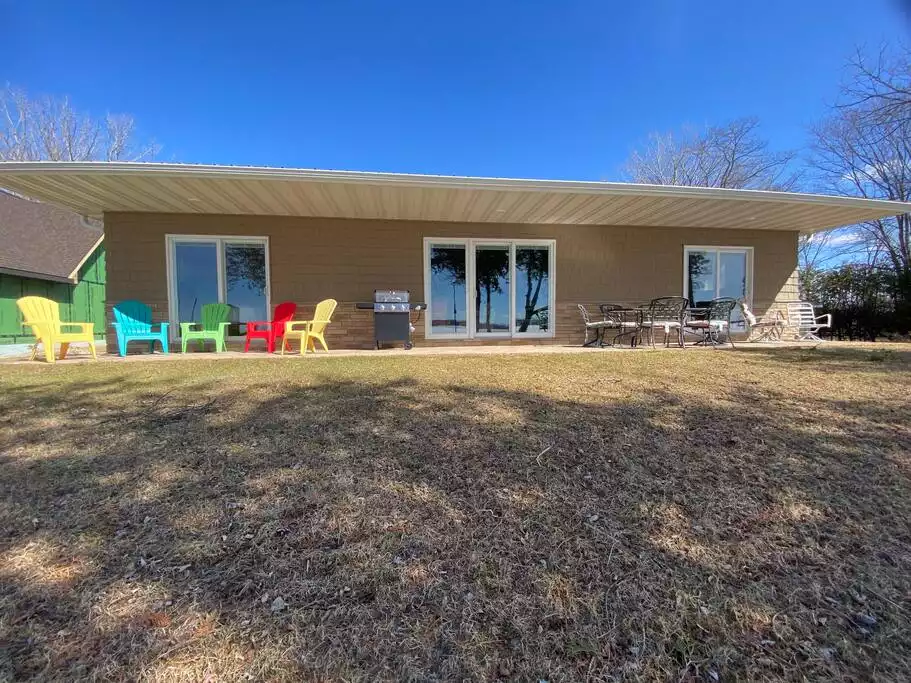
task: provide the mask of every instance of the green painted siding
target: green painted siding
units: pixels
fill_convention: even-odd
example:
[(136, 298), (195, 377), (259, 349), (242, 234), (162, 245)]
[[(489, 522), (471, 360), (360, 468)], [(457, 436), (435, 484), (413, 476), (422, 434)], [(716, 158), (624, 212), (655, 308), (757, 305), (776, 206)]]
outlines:
[(75, 285), (0, 274), (0, 343), (30, 343), (35, 339), (23, 331), (21, 316), (16, 305), (16, 300), (24, 296), (34, 295), (49, 298), (59, 303), (61, 316), (64, 321), (93, 322), (96, 338), (103, 338), (105, 330), (105, 252), (103, 244), (88, 259), (79, 272), (79, 283)]

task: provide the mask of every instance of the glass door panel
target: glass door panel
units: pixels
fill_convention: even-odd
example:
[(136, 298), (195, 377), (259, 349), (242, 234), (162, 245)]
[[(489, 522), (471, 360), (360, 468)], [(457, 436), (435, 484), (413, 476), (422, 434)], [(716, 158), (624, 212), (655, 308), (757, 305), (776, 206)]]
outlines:
[(466, 336), (468, 332), (468, 314), (466, 279), (466, 247), (462, 244), (431, 244), (430, 249), (430, 287), (429, 316), (432, 333), (440, 335), (451, 335)]
[(477, 335), (498, 334), (510, 334), (510, 292), (509, 287), (510, 253), (509, 245), (500, 245), (480, 244), (475, 247), (474, 289), (475, 301), (475, 327)]
[(264, 321), (269, 319), (266, 294), (267, 287), (266, 272), (266, 254), (265, 245), (249, 243), (225, 243), (225, 272), (226, 302), (234, 307), (238, 322), (257, 321)]
[(720, 252), (718, 297), (743, 298), (747, 292), (747, 256), (745, 252), (724, 252)]
[(694, 307), (705, 307), (716, 295), (716, 260), (717, 252), (712, 251), (692, 250), (687, 252), (688, 268), (687, 296)]
[[(742, 251), (721, 251), (719, 257), (718, 297), (731, 297), (739, 300), (747, 298), (747, 286), (748, 268), (747, 253)], [(742, 309), (737, 305), (732, 312), (732, 321), (738, 322), (742, 321)]]
[(178, 322), (190, 322), (200, 320), (201, 305), (219, 302), (218, 253), (218, 242), (194, 242), (176, 242), (174, 246), (175, 260), (174, 275), (175, 279), (174, 288), (177, 298), (177, 308)]
[(549, 325), (550, 253), (548, 246), (515, 246), (515, 314), (514, 333), (546, 333)]

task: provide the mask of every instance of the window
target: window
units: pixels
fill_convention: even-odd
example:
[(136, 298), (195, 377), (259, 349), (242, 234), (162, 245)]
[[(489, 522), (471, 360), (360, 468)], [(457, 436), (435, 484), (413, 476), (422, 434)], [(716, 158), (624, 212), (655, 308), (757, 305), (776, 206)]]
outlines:
[[(693, 306), (700, 307), (707, 305), (713, 298), (728, 297), (752, 302), (752, 272), (753, 250), (749, 247), (700, 247), (686, 246), (684, 253), (684, 296), (689, 298)], [(740, 308), (735, 307), (732, 318), (739, 322), (742, 314)]]
[(268, 240), (263, 238), (170, 235), (166, 237), (169, 297), (169, 316), (172, 323), (172, 335), (179, 331), (179, 322), (199, 321), (202, 304), (210, 303), (226, 303), (232, 306), (236, 322), (269, 319)]
[(426, 319), (426, 336), (437, 338), (534, 337), (553, 336), (550, 308), (554, 293), (553, 273), (555, 245), (553, 241), (536, 240), (524, 241), (479, 239), (429, 239), (425, 240), (425, 298), (428, 308)]

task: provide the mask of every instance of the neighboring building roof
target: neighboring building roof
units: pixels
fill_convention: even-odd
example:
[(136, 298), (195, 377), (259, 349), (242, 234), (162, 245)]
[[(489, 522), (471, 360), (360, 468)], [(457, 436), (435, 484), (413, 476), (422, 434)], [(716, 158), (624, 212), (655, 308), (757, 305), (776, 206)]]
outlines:
[(79, 269), (103, 240), (103, 231), (99, 225), (89, 223), (76, 213), (43, 203), (16, 196), (0, 190), (0, 272), (37, 279), (76, 283)]
[(0, 162), (0, 185), (93, 217), (116, 211), (363, 218), (368, 219), (511, 223), (772, 229), (811, 232), (909, 212), (911, 205), (899, 202), (764, 191), (643, 185), (622, 183), (483, 178), (272, 168), (117, 162)]

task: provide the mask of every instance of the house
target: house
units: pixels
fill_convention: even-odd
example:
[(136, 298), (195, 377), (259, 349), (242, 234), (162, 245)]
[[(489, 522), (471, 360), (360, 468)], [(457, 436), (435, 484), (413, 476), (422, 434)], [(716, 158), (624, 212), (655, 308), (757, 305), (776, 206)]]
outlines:
[(103, 233), (100, 222), (85, 219), (77, 213), (0, 191), (0, 345), (34, 341), (29, 329), (22, 327), (22, 319), (15, 301), (23, 296), (36, 295), (50, 298), (60, 304), (61, 318), (68, 321), (94, 322), (96, 334), (101, 339), (104, 334), (105, 297), (105, 252), (103, 244)]
[(645, 301), (661, 295), (685, 295), (698, 302), (718, 296), (744, 297), (760, 314), (797, 297), (797, 247), (800, 234), (906, 212), (911, 206), (894, 202), (775, 192), (583, 182), (458, 177), (267, 168), (97, 162), (0, 163), (0, 186), (104, 221), (108, 262), (107, 304), (134, 297), (150, 304), (157, 319), (176, 322), (195, 319), (203, 302), (222, 301), (234, 305), (239, 321), (267, 318), (274, 305), (283, 300), (297, 301), (304, 317), (321, 298), (332, 297), (340, 303), (327, 337), (334, 348), (372, 347), (373, 313), (354, 304), (372, 300), (373, 289), (405, 289), (430, 307), (414, 334), (416, 344), (577, 344), (583, 339), (577, 304)]

